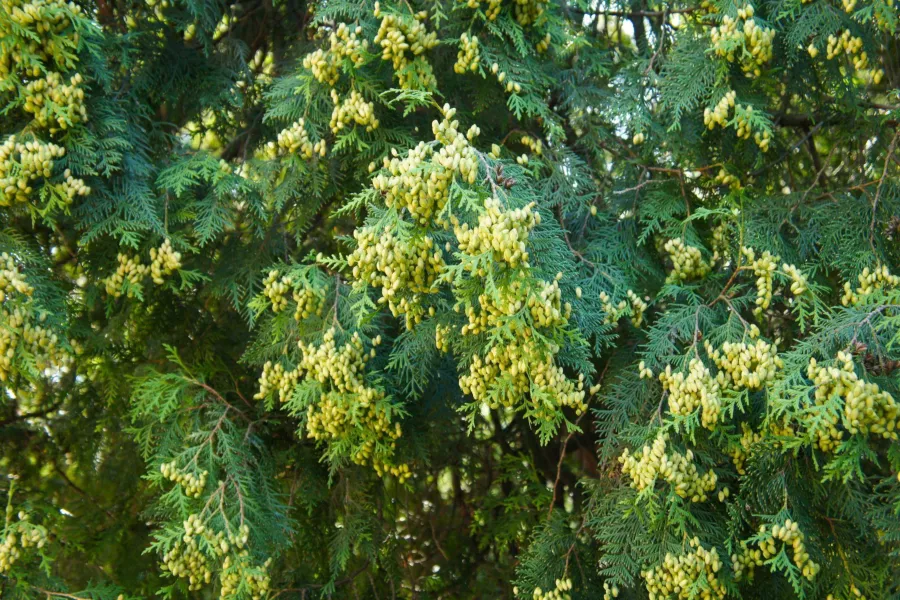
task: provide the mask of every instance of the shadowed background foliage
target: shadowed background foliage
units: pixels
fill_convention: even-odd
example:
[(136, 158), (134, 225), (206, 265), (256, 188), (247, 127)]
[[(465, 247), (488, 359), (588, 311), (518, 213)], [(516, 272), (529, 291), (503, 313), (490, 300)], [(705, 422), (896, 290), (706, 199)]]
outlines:
[(900, 128), (898, 11), (892, 0), (625, 1), (543, 0), (111, 1), (3, 0), (0, 11), (0, 493), (8, 505), (0, 536), (0, 597), (110, 600), (140, 598), (711, 598), (897, 598), (900, 594), (900, 446), (896, 440), (900, 320)]

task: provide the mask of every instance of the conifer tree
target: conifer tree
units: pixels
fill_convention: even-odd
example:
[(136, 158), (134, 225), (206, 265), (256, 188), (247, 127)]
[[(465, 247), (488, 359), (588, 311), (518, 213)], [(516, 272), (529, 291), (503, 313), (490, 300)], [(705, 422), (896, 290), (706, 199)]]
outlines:
[(656, 599), (797, 598), (829, 600), (900, 598), (900, 67), (900, 16), (893, 0), (149, 0), (1, 0), (0, 5), (0, 430), (0, 598), (50, 600), (392, 598)]

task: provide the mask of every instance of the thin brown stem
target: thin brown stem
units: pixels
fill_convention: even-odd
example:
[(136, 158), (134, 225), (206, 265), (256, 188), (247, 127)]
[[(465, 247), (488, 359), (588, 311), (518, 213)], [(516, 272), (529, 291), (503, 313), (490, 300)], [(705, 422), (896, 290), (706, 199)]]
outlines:
[(91, 600), (88, 598), (79, 596), (62, 592), (58, 592), (49, 590), (35, 586), (32, 586), (34, 590), (38, 591), (40, 593), (45, 594), (47, 598), (58, 597), (67, 598), (71, 600)]
[(888, 169), (897, 144), (898, 138), (900, 135), (900, 131), (897, 131), (893, 137), (888, 149), (887, 155), (875, 195), (872, 208), (872, 217), (870, 225), (869, 242), (874, 252), (874, 233), (877, 214), (877, 210), (884, 182), (886, 178)]

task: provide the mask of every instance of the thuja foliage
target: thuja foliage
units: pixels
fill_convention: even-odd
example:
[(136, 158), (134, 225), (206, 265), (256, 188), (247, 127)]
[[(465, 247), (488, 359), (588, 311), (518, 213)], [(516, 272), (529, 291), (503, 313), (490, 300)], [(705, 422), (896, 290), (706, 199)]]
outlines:
[(6, 508), (0, 528), (0, 597), (129, 600), (140, 598), (605, 598), (900, 598), (900, 159), (900, 16), (893, 0), (705, 0), (701, 3), (637, 0), (309, 0), (2, 0), (0, 11), (0, 489)]

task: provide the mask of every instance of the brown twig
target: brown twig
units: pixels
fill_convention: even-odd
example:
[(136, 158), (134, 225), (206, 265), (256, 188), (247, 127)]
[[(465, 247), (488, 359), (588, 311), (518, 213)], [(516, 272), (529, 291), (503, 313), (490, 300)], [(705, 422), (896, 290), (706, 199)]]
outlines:
[(870, 225), (869, 243), (874, 252), (874, 231), (876, 220), (878, 203), (881, 195), (882, 189), (887, 173), (891, 158), (894, 153), (900, 133), (899, 129), (893, 137), (888, 149), (887, 157), (883, 169), (876, 191), (872, 209), (872, 217)]
[(556, 214), (563, 232), (564, 241), (572, 254), (582, 262), (589, 266), (611, 282), (615, 283), (615, 279), (607, 272), (588, 259), (580, 252), (574, 248), (569, 237), (567, 228), (566, 228), (560, 207), (558, 205), (557, 208)]
[[(65, 483), (95, 506), (100, 507), (100, 504), (86, 491), (76, 484), (72, 480), (54, 460), (53, 465), (54, 469)], [(111, 519), (115, 515), (109, 509), (101, 508)]]
[[(310, 590), (323, 588), (327, 584), (308, 584), (293, 588), (286, 588), (275, 591), (269, 598), (273, 600), (281, 595), (285, 593), (305, 593)], [(351, 582), (358, 576), (367, 570), (369, 566), (369, 560), (367, 560), (360, 568), (343, 578), (334, 582), (334, 587), (338, 587)]]
[(669, 11), (665, 10), (661, 14), (662, 20), (659, 30), (659, 42), (656, 49), (650, 59), (647, 68), (644, 73), (645, 77), (653, 70), (654, 64), (656, 60), (662, 51), (665, 38), (666, 24), (666, 19)]
[(0, 427), (3, 427), (19, 421), (46, 416), (51, 413), (59, 409), (62, 405), (64, 401), (60, 401), (47, 408), (30, 413), (26, 413), (14, 416), (0, 421)]
[(217, 420), (216, 424), (207, 437), (198, 447), (192, 459), (187, 464), (185, 468), (195, 465), (203, 449), (209, 444), (211, 445), (213, 439), (222, 427), (230, 407), (226, 407), (219, 419)]
[(46, 595), (48, 598), (55, 597), (60, 597), (67, 598), (71, 600), (89, 600), (91, 599), (62, 592), (56, 592), (35, 586), (32, 586), (34, 590)]
[(216, 390), (204, 382), (199, 380), (189, 379), (190, 382), (202, 388), (212, 395), (229, 409), (233, 410), (241, 416), (245, 421), (250, 421), (249, 417), (242, 411), (231, 404)]
[[(553, 492), (547, 518), (549, 522), (553, 512), (556, 500), (559, 484), (561, 477), (562, 465), (566, 455), (567, 445), (571, 438), (575, 432), (574, 428), (569, 428), (568, 433), (561, 446), (560, 456), (557, 464), (556, 475), (553, 487)], [(609, 366), (608, 361), (598, 379), (598, 385), (603, 379)], [(576, 419), (575, 426), (577, 427), (586, 413), (586, 410)]]
[(651, 18), (656, 17), (664, 17), (675, 14), (690, 14), (695, 12), (700, 9), (694, 8), (679, 9), (659, 11), (651, 11), (641, 10), (628, 12), (622, 11), (603, 11), (596, 13), (601, 16), (611, 16), (631, 19), (632, 18), (638, 18), (647, 17)]
[[(575, 432), (573, 428), (569, 428), (567, 435), (561, 446), (560, 456), (557, 464), (556, 477), (553, 486), (553, 491), (547, 517), (548, 522), (552, 515), (555, 505), (557, 497), (557, 493), (561, 476), (563, 462), (566, 456), (567, 444)], [(577, 418), (575, 425), (577, 426), (586, 412), (584, 412)]]

